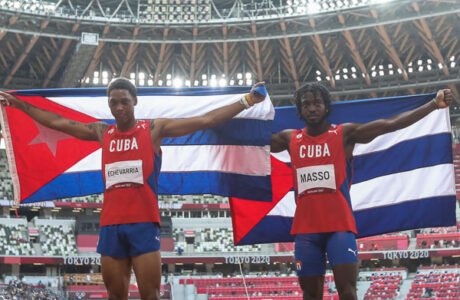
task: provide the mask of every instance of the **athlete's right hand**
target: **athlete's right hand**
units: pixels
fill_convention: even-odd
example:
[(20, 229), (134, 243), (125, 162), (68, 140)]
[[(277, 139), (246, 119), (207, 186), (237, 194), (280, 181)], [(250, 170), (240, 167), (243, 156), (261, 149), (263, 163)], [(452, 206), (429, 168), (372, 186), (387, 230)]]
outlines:
[(0, 104), (6, 106), (17, 107), (17, 106), (20, 101), (18, 98), (8, 93), (7, 93), (0, 91)]

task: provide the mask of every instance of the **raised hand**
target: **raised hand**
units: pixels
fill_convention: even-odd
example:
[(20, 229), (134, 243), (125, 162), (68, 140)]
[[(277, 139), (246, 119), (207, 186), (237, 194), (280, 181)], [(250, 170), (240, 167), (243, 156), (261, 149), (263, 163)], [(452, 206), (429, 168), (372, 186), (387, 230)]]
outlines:
[(22, 101), (16, 97), (10, 94), (3, 92), (0, 91), (0, 105), (15, 107), (19, 106), (17, 105)]
[(252, 88), (249, 94), (251, 100), (255, 105), (255, 103), (259, 103), (265, 100), (265, 96), (261, 95), (262, 94), (256, 93), (254, 91), (255, 89), (260, 86), (264, 86), (265, 84), (265, 82), (257, 82)]
[(438, 91), (436, 97), (435, 96), (435, 101), (439, 109), (448, 107), (451, 105), (453, 98), (453, 96), (450, 89), (443, 89)]

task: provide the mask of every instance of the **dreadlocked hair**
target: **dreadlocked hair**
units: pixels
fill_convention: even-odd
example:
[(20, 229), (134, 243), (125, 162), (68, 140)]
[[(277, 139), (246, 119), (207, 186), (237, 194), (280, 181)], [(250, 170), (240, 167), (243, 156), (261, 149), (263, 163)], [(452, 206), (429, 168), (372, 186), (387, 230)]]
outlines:
[(308, 83), (297, 89), (294, 93), (294, 98), (297, 110), (297, 113), (301, 119), (303, 119), (301, 116), (302, 98), (306, 93), (311, 92), (316, 99), (320, 95), (324, 102), (325, 107), (326, 111), (326, 116), (330, 115), (331, 107), (331, 97), (330, 93), (327, 88), (323, 85), (315, 82), (316, 83)]

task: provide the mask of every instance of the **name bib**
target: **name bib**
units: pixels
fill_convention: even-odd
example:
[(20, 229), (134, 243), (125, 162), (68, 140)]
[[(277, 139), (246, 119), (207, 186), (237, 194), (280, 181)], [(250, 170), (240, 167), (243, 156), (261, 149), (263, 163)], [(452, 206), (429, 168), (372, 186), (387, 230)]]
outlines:
[(328, 165), (312, 166), (300, 168), (297, 169), (297, 176), (298, 192), (300, 194), (305, 194), (331, 192), (335, 192), (336, 188), (335, 173), (334, 164), (330, 164)]
[(132, 187), (138, 185), (143, 185), (144, 183), (143, 177), (142, 160), (133, 160), (129, 161), (123, 161), (111, 163), (105, 165), (105, 177), (106, 189), (118, 188), (123, 187)]

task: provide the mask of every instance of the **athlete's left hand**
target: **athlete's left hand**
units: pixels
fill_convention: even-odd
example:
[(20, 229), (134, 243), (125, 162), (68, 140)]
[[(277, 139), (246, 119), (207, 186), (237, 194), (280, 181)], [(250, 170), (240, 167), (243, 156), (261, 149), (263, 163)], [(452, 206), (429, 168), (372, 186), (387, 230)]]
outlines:
[(259, 103), (265, 100), (265, 96), (261, 95), (262, 94), (256, 93), (254, 92), (255, 88), (265, 85), (265, 82), (258, 82), (252, 87), (250, 93), (249, 93), (251, 100), (254, 104)]
[(438, 108), (445, 108), (450, 106), (452, 102), (453, 98), (453, 96), (450, 89), (442, 89), (437, 92), (436, 99), (437, 104)]

